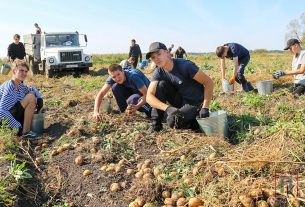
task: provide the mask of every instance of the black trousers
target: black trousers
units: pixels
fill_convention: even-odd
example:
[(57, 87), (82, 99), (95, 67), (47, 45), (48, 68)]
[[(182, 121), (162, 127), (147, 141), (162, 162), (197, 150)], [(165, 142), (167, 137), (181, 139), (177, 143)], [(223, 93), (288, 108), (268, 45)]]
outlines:
[(295, 91), (294, 89), (293, 94), (300, 95), (304, 94), (305, 92), (305, 85), (296, 84), (295, 87)]
[[(171, 83), (163, 80), (158, 82), (155, 95), (160, 101), (164, 103), (168, 102), (172, 106), (178, 108), (181, 113), (179, 115), (167, 116), (167, 123), (170, 128), (187, 129), (199, 130), (199, 126), (196, 120), (196, 116), (199, 114), (200, 106), (193, 105), (190, 103), (184, 103), (184, 102), (181, 96)], [(151, 115), (154, 125), (162, 125), (162, 121), (164, 120), (164, 111), (154, 108), (153, 107)]]

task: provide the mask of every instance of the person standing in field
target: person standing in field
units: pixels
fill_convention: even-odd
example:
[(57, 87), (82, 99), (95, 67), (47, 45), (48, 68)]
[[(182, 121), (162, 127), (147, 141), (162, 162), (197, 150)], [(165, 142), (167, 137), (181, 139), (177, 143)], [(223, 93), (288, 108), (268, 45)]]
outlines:
[(101, 121), (102, 119), (100, 112), (99, 114), (99, 109), (101, 105), (103, 98), (110, 89), (110, 87), (115, 98), (120, 111), (122, 113), (126, 111), (128, 105), (132, 105), (133, 112), (137, 111), (144, 112), (150, 118), (151, 107), (146, 103), (146, 99), (147, 89), (150, 83), (149, 79), (143, 74), (140, 70), (136, 69), (123, 70), (121, 66), (117, 64), (111, 64), (108, 69), (109, 76), (106, 81), (106, 82), (95, 98), (94, 111), (93, 117), (95, 121)]
[(22, 42), (20, 42), (20, 36), (19, 34), (15, 34), (13, 37), (14, 42), (9, 45), (8, 50), (7, 56), (9, 61), (12, 62), (16, 59), (20, 59), (20, 60), (24, 59), (25, 55), (26, 55), (25, 50), (25, 48)]
[(278, 79), (283, 76), (294, 75), (294, 79), (295, 89), (292, 94), (301, 95), (305, 93), (305, 50), (303, 50), (298, 39), (294, 39), (289, 39), (286, 46), (283, 50), (290, 50), (290, 51), (293, 55), (292, 63), (291, 66), (291, 70), (280, 70), (273, 73), (273, 77), (274, 79)]
[(131, 44), (129, 52), (129, 58), (132, 57), (136, 58), (135, 59), (135, 62), (133, 63), (134, 69), (135, 67), (136, 69), (139, 59), (141, 63), (142, 59), (142, 55), (141, 50), (138, 44), (136, 44), (136, 40), (134, 39), (132, 39), (131, 42)]
[(248, 50), (244, 47), (241, 45), (237, 43), (228, 43), (221, 46), (217, 47), (216, 51), (216, 55), (221, 59), (221, 74), (222, 80), (225, 80), (225, 70), (226, 72), (225, 58), (231, 59), (234, 63), (234, 67), (232, 75), (229, 81), (230, 84), (232, 84), (236, 81), (237, 83), (241, 84), (244, 91), (247, 92), (253, 91), (254, 89), (252, 85), (249, 81), (247, 81), (244, 75), (244, 71), (250, 59), (250, 54)]
[(20, 60), (16, 59), (13, 63), (12, 72), (13, 74), (12, 79), (5, 82), (0, 86), (0, 121), (7, 120), (7, 125), (12, 128), (16, 128), (19, 130), (18, 135), (27, 138), (36, 138), (37, 134), (31, 131), (31, 124), (34, 112), (39, 112), (43, 105), (43, 101), (42, 97), (37, 89), (31, 87), (25, 86), (24, 82), (27, 76), (29, 69), (29, 67), (24, 60)]
[(40, 27), (39, 27), (37, 23), (34, 24), (34, 25), (36, 29), (36, 34), (41, 34), (41, 32), (42, 32)]
[(149, 130), (150, 131), (159, 131), (163, 128), (162, 123), (165, 112), (167, 115), (167, 123), (170, 128), (199, 130), (199, 125), (196, 120), (197, 115), (202, 118), (209, 117), (209, 106), (212, 98), (213, 90), (213, 81), (192, 62), (184, 59), (173, 59), (164, 44), (159, 42), (155, 42), (150, 45), (148, 53), (146, 55), (146, 59), (151, 59), (157, 66), (152, 76), (152, 81), (148, 87), (147, 96), (147, 102), (153, 107), (151, 115), (153, 123)]
[(184, 54), (187, 58), (187, 54), (185, 50), (180, 46), (179, 46), (175, 53), (175, 58), (182, 58), (183, 60), (184, 56)]
[(171, 54), (172, 51), (174, 47), (174, 44), (170, 44), (172, 45), (168, 48), (169, 53)]

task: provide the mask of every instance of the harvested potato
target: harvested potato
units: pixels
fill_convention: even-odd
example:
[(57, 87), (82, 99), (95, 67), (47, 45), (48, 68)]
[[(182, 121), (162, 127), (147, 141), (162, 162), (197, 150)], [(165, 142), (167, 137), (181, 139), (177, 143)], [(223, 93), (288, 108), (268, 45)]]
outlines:
[(35, 163), (38, 165), (40, 165), (43, 161), (42, 157), (36, 157), (35, 159)]
[(96, 144), (100, 142), (100, 141), (99, 137), (94, 136), (94, 137), (91, 138), (93, 143)]
[(178, 192), (173, 192), (171, 196), (172, 200), (176, 202), (179, 198), (179, 196)]
[(259, 200), (258, 202), (257, 200), (256, 207), (269, 207), (268, 203), (264, 200)]
[(152, 173), (152, 169), (150, 168), (144, 168), (143, 170), (144, 174), (147, 173)]
[(142, 178), (144, 174), (142, 170), (138, 172), (135, 174), (135, 176), (136, 178), (141, 179)]
[(216, 153), (214, 152), (210, 154), (208, 158), (210, 160), (214, 160), (216, 157)]
[(263, 194), (266, 199), (269, 198), (269, 197), (274, 195), (274, 191), (271, 190), (266, 188), (262, 188)]
[(83, 176), (89, 176), (91, 173), (91, 171), (87, 169), (88, 170), (84, 170), (83, 172)]
[(116, 192), (120, 190), (121, 189), (121, 185), (120, 187), (119, 183), (112, 183), (110, 187), (110, 189), (112, 192)]
[(91, 154), (94, 154), (98, 151), (94, 148), (91, 148), (90, 151)]
[(154, 176), (150, 173), (145, 173), (143, 176), (144, 181), (145, 180), (149, 180), (154, 178)]
[(177, 175), (177, 172), (171, 172), (170, 171), (169, 176), (174, 177), (178, 176)]
[(136, 201), (134, 201), (130, 203), (128, 207), (140, 207)]
[(246, 195), (240, 195), (239, 198), (240, 201), (244, 207), (255, 207), (254, 202), (252, 198)]
[(200, 160), (196, 165), (199, 169), (200, 168), (204, 166), (205, 165), (205, 161), (204, 160)]
[(57, 149), (58, 154), (59, 153), (61, 153), (65, 151), (65, 148), (61, 146)]
[(118, 165), (115, 167), (115, 172), (117, 173), (121, 171), (122, 170), (122, 166)]
[(134, 170), (132, 169), (127, 169), (127, 174), (130, 175), (134, 173)]
[(135, 160), (137, 161), (141, 159), (141, 155), (136, 155)]
[(191, 185), (193, 181), (192, 180), (190, 177), (186, 177), (183, 181), (183, 183), (189, 186)]
[(103, 166), (99, 169), (102, 171), (106, 171), (107, 167), (106, 165)]
[(203, 201), (201, 199), (194, 197), (196, 198), (190, 198), (188, 203), (189, 207), (198, 207), (203, 204)]
[(138, 198), (134, 201), (138, 203), (137, 204), (141, 207), (144, 206), (146, 202), (145, 199), (138, 197), (140, 198)]
[(148, 168), (151, 164), (153, 162), (149, 159), (146, 159), (144, 162), (144, 166), (145, 164)]
[(198, 167), (194, 167), (192, 172), (195, 177), (199, 172), (199, 168)]
[(75, 164), (79, 165), (83, 165), (82, 164), (84, 160), (83, 156), (80, 155), (76, 157), (75, 160)]
[(65, 150), (69, 150), (71, 148), (71, 144), (67, 143), (62, 146), (64, 149)]
[(42, 146), (43, 148), (47, 148), (48, 146), (48, 144), (47, 143), (43, 143)]
[(165, 200), (165, 198), (170, 198), (171, 196), (170, 192), (168, 191), (164, 191), (162, 192), (162, 196)]
[(115, 166), (113, 165), (109, 165), (108, 167), (107, 165), (106, 172), (110, 172), (113, 171), (111, 172), (115, 171)]
[(42, 150), (41, 146), (36, 146), (34, 149), (35, 152), (38, 152)]
[(137, 169), (140, 170), (142, 168), (143, 164), (144, 163), (138, 163), (137, 165)]
[(165, 198), (164, 203), (166, 205), (175, 205), (175, 201), (171, 198)]
[(185, 206), (188, 202), (186, 198), (182, 197), (178, 199), (176, 203), (178, 207), (179, 206)]
[(156, 176), (160, 175), (161, 171), (159, 167), (155, 167), (153, 171), (153, 174)]
[(258, 201), (258, 199), (263, 197), (263, 191), (260, 189), (254, 189), (249, 192), (249, 196), (253, 198), (253, 199), (257, 199)]
[(184, 192), (178, 192), (179, 197), (184, 197)]
[(125, 159), (124, 161), (123, 159), (119, 161), (118, 164), (119, 165), (124, 165), (125, 163)]
[(51, 153), (51, 156), (56, 156), (58, 154), (57, 150), (53, 150)]
[(186, 156), (184, 155), (183, 154), (180, 158), (181, 162), (182, 161), (186, 160)]

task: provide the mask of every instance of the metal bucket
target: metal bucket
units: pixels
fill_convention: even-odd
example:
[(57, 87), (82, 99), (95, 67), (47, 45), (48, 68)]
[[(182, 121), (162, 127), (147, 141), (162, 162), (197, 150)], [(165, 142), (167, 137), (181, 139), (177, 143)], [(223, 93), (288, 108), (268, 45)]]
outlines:
[(43, 113), (37, 113), (37, 114), (35, 113), (32, 120), (31, 129), (32, 131), (38, 134), (42, 134), (44, 129), (44, 118), (45, 114)]
[(210, 113), (210, 117), (204, 118), (197, 118), (197, 122), (198, 122), (202, 131), (208, 136), (215, 136), (228, 137), (228, 122), (227, 115), (226, 111), (222, 110), (218, 110), (220, 111), (212, 112)]
[(230, 84), (229, 81), (225, 80), (222, 80), (222, 88), (223, 92), (227, 93), (227, 92), (235, 90), (234, 89), (234, 84)]
[(106, 98), (108, 99), (103, 99), (101, 109), (100, 107), (100, 112), (105, 112), (109, 114), (112, 112), (113, 108), (112, 103), (112, 99), (110, 98)]
[(271, 80), (263, 80), (265, 81), (260, 81), (256, 82), (256, 86), (259, 94), (266, 95), (271, 94), (273, 91), (273, 85)]
[(11, 68), (9, 64), (3, 64), (1, 67), (0, 73), (4, 75), (6, 75), (10, 72)]

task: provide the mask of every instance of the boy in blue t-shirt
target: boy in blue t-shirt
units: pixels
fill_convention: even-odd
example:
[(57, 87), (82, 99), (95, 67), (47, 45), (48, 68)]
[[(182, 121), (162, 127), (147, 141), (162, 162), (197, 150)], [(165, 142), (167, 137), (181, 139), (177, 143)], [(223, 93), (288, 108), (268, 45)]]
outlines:
[(103, 98), (111, 87), (114, 96), (118, 105), (120, 112), (124, 112), (128, 105), (133, 105), (133, 111), (139, 110), (138, 111), (146, 113), (150, 117), (151, 108), (146, 102), (146, 97), (147, 89), (150, 83), (149, 79), (143, 74), (140, 70), (136, 69), (123, 70), (121, 66), (117, 64), (111, 64), (108, 69), (109, 76), (106, 81), (106, 82), (102, 88), (99, 92), (95, 100), (94, 111), (93, 117), (96, 121), (100, 121), (101, 117), (99, 111), (100, 106)]
[(151, 115), (153, 122), (150, 130), (159, 131), (163, 128), (162, 123), (165, 111), (167, 114), (167, 123), (170, 128), (188, 128), (198, 130), (199, 128), (196, 118), (198, 114), (201, 118), (209, 116), (209, 106), (213, 92), (213, 81), (196, 66), (193, 62), (183, 59), (173, 59), (164, 44), (159, 42), (154, 42), (149, 46), (149, 51), (146, 55), (146, 59), (150, 58), (157, 66), (152, 78), (152, 81), (148, 88), (147, 97), (147, 102), (153, 107)]
[(216, 51), (216, 55), (220, 58), (221, 58), (221, 70), (222, 80), (225, 80), (225, 68), (226, 70), (225, 61), (225, 57), (234, 61), (234, 70), (231, 78), (229, 81), (230, 84), (232, 84), (236, 81), (237, 83), (241, 84), (244, 91), (247, 92), (253, 91), (254, 89), (250, 82), (247, 81), (244, 76), (244, 71), (250, 59), (250, 55), (248, 50), (246, 48), (239, 44), (235, 43), (228, 43), (221, 46), (217, 47)]

